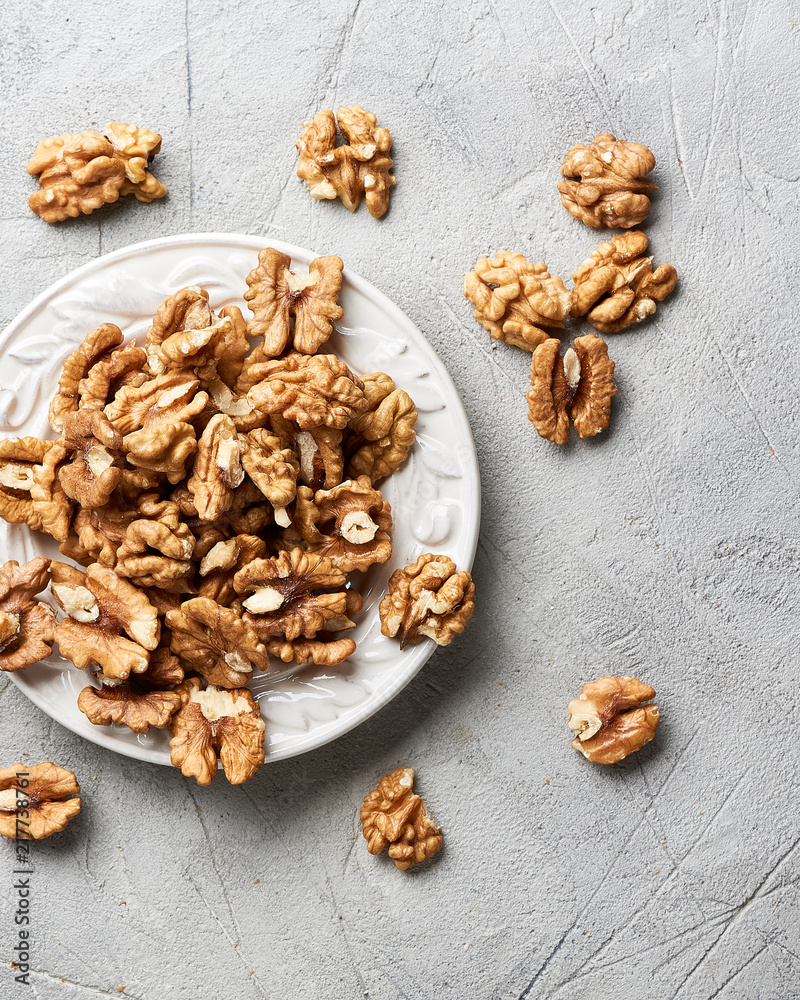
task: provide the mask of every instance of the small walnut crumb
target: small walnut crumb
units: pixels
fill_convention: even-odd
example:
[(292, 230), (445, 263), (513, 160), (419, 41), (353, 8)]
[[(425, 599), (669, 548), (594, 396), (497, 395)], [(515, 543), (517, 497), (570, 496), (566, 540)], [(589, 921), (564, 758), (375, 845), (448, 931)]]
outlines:
[(457, 634), (461, 633), (474, 613), (475, 587), (470, 574), (465, 571), (457, 572), (455, 563), (447, 557), (425, 553), (413, 564), (395, 571), (390, 578), (388, 591), (381, 601), (379, 607), (382, 634), (389, 637), (400, 636), (401, 649), (426, 637), (433, 639), (438, 645), (448, 645)]
[(531, 387), (526, 396), (529, 409), (529, 419), (541, 436), (560, 445), (568, 442), (570, 431), (570, 416), (581, 438), (592, 437), (608, 426), (610, 418), (610, 403), (617, 390), (613, 379), (615, 363), (608, 357), (608, 349), (604, 341), (592, 333), (576, 339), (562, 358), (559, 353), (560, 341), (554, 338), (546, 341), (534, 350), (531, 365)]
[(44, 839), (64, 829), (70, 820), (81, 811), (80, 787), (73, 772), (49, 762), (33, 765), (20, 763), (0, 770), (0, 835), (10, 839), (29, 840)]
[(464, 294), (476, 307), (474, 317), (494, 338), (527, 350), (533, 350), (550, 336), (553, 330), (563, 328), (563, 321), (569, 312), (570, 296), (560, 277), (550, 275), (544, 263), (531, 264), (521, 254), (502, 250), (493, 261), (483, 258), (478, 260), (473, 271), (464, 276)]
[(399, 870), (405, 870), (433, 856), (443, 848), (442, 829), (429, 814), (422, 799), (413, 792), (414, 770), (409, 767), (400, 767), (380, 779), (378, 786), (367, 795), (359, 814), (370, 854), (379, 854), (389, 845), (388, 853)]
[(295, 143), (300, 156), (296, 175), (307, 182), (311, 196), (317, 200), (338, 198), (352, 211), (356, 210), (364, 193), (369, 213), (376, 218), (383, 216), (389, 207), (390, 191), (396, 180), (390, 173), (393, 163), (389, 153), (393, 144), (388, 129), (376, 127), (376, 117), (359, 106), (338, 108), (338, 125), (346, 144), (336, 146), (337, 121), (332, 110), (324, 110), (317, 113), (312, 121), (305, 122), (302, 133)]
[(616, 333), (656, 313), (656, 302), (664, 300), (675, 288), (678, 275), (672, 265), (660, 265), (654, 273), (651, 266), (653, 258), (644, 256), (648, 246), (648, 237), (639, 230), (618, 235), (600, 245), (573, 275), (574, 283), (571, 312), (573, 317), (586, 316), (589, 322), (602, 333)]
[(562, 204), (574, 217), (592, 228), (603, 226), (628, 229), (638, 225), (647, 217), (650, 207), (649, 195), (658, 187), (645, 176), (655, 167), (655, 157), (645, 145), (618, 140), (610, 133), (597, 134), (591, 145), (578, 144), (568, 152), (561, 169), (562, 177), (569, 178), (558, 183)]
[(573, 731), (579, 734), (571, 745), (593, 763), (610, 764), (620, 761), (652, 740), (658, 726), (660, 717), (657, 705), (644, 703), (655, 697), (655, 689), (635, 678), (611, 676), (602, 678), (584, 685), (578, 698), (570, 702), (568, 724)]

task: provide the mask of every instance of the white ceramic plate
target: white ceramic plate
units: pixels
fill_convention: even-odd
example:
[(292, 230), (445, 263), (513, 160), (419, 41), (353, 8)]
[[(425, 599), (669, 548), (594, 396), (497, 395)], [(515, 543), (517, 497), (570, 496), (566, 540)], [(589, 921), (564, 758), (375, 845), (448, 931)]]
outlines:
[[(266, 760), (293, 756), (323, 744), (352, 729), (386, 704), (415, 676), (436, 648), (431, 639), (401, 652), (397, 642), (381, 636), (377, 608), (392, 570), (414, 561), (424, 550), (447, 554), (462, 569), (471, 569), (477, 542), (480, 512), (480, 487), (474, 443), (458, 393), (441, 361), (412, 321), (372, 285), (345, 269), (340, 301), (345, 313), (328, 345), (357, 372), (386, 371), (414, 400), (418, 410), (417, 441), (406, 464), (380, 487), (394, 510), (393, 554), (388, 564), (371, 568), (360, 587), (365, 599), (356, 629), (349, 633), (357, 643), (355, 655), (337, 667), (291, 667), (257, 675), (250, 685), (266, 720)], [(234, 303), (250, 314), (241, 296), (265, 238), (230, 234), (193, 234), (143, 242), (88, 263), (46, 290), (0, 336), (0, 434), (15, 436), (53, 437), (47, 421), (47, 406), (56, 389), (62, 361), (101, 322), (115, 322), (127, 337), (141, 340), (160, 301), (186, 284), (207, 288), (213, 309)], [(88, 682), (87, 676), (57, 655), (10, 677), (39, 708), (76, 734), (128, 756), (169, 765), (168, 733), (154, 730), (138, 737), (123, 726), (94, 727), (77, 708), (77, 695)], [(0, 521), (0, 557), (23, 562), (37, 555), (60, 557), (55, 543), (46, 535)], [(317, 255), (277, 241), (268, 241), (302, 267)]]

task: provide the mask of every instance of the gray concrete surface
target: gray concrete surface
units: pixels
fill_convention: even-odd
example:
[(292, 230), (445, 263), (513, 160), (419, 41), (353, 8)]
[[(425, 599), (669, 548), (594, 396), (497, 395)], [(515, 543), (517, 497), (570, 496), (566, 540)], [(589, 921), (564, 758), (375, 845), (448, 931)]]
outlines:
[[(0, 320), (7, 323), (41, 288), (97, 255), (145, 238), (191, 231), (255, 232), (340, 255), (409, 313), (439, 352), (464, 396), (480, 457), (484, 492), (482, 537), (475, 569), (480, 609), (465, 638), (438, 653), (412, 684), (373, 720), (323, 750), (266, 767), (249, 786), (200, 789), (175, 771), (137, 764), (83, 742), (33, 708), (5, 678), (0, 679), (1, 761), (53, 759), (76, 770), (85, 788), (84, 812), (65, 834), (38, 846), (35, 856), (31, 996), (51, 1000), (117, 995), (144, 1000), (175, 998), (564, 998), (659, 1000), (785, 1000), (799, 995), (797, 730), (798, 462), (798, 169), (793, 137), (798, 104), (798, 13), (794, 4), (464, 1), (448, 4), (334, 0), (322, 4), (228, 0), (60, 2), (6, 0), (0, 12), (3, 103), (0, 192), (4, 258)], [(461, 277), (478, 256), (503, 248), (518, 250), (567, 277), (600, 239), (562, 210), (555, 189), (560, 159), (571, 144), (605, 130), (648, 144), (656, 152), (658, 193), (647, 226), (656, 260), (676, 266), (681, 286), (653, 321), (611, 340), (619, 384), (610, 433), (560, 449), (537, 438), (526, 418), (527, 355), (489, 340), (461, 295)], [(139, 121), (165, 135), (156, 173), (170, 186), (168, 200), (150, 207), (129, 203), (51, 228), (28, 212), (26, 161), (39, 138), (111, 120)], [(311, 199), (296, 176), (293, 142), (302, 121), (321, 107), (357, 102), (374, 111), (394, 136), (397, 184), (384, 221)], [(607, 673), (636, 673), (655, 686), (664, 721), (655, 742), (620, 766), (593, 768), (570, 748), (565, 706), (585, 680)], [(357, 807), (378, 774), (407, 761), (417, 768), (419, 789), (446, 830), (446, 849), (436, 862), (406, 875), (368, 855), (357, 822)], [(9, 969), (13, 892), (11, 843), (0, 847), (0, 997), (25, 996)]]

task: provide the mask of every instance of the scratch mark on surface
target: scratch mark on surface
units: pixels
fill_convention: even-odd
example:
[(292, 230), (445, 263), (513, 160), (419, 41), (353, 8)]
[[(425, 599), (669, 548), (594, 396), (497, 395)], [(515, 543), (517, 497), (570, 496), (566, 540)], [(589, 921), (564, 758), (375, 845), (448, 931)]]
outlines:
[(356, 0), (355, 6), (346, 23), (342, 32), (339, 43), (333, 57), (334, 67), (331, 78), (326, 89), (330, 96), (331, 101), (335, 100), (337, 95), (343, 57), (352, 37), (362, 0)]
[[(79, 989), (95, 996), (126, 1000), (143, 1000), (135, 996), (126, 990), (122, 993), (116, 989), (112, 992), (100, 988), (75, 981), (41, 970), (35, 970), (31, 969), (28, 973), (32, 976), (38, 976), (48, 981)], [(0, 959), (0, 965), (12, 970), (12, 963)]]
[(606, 103), (582, 54), (571, 33), (567, 27), (560, 13), (552, 0), (548, 0), (549, 5), (576, 54), (586, 77), (591, 85), (604, 112), (605, 116), (613, 131), (617, 130), (615, 125), (613, 116)]

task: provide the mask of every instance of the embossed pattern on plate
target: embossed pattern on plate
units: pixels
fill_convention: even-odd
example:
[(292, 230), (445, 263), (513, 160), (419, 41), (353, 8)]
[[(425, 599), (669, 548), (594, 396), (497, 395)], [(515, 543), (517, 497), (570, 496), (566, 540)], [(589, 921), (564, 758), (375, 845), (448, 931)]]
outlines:
[[(441, 361), (411, 320), (374, 287), (345, 268), (340, 301), (345, 313), (329, 343), (332, 350), (357, 372), (384, 370), (414, 399), (418, 409), (417, 442), (405, 466), (381, 485), (394, 515), (393, 554), (387, 565), (372, 567), (359, 586), (366, 600), (356, 629), (350, 633), (358, 644), (354, 656), (337, 667), (292, 667), (258, 675), (250, 684), (266, 721), (266, 760), (293, 756), (326, 743), (364, 721), (396, 695), (421, 668), (436, 647), (430, 639), (404, 651), (381, 635), (377, 608), (391, 572), (429, 550), (448, 554), (461, 568), (470, 570), (477, 542), (480, 512), (480, 489), (476, 457), (469, 425), (457, 392)], [(189, 283), (207, 288), (213, 309), (234, 303), (250, 315), (242, 298), (246, 278), (265, 242), (264, 238), (230, 234), (194, 234), (144, 242), (100, 258), (71, 273), (40, 295), (0, 336), (0, 434), (51, 437), (46, 408), (55, 391), (62, 362), (91, 329), (103, 322), (117, 323), (127, 339), (141, 340), (160, 301)], [(87, 739), (131, 757), (169, 765), (168, 733), (153, 730), (139, 737), (122, 726), (94, 727), (76, 707), (77, 695), (89, 680), (60, 656), (10, 675), (14, 683), (52, 718)], [(57, 546), (48, 536), (0, 521), (0, 549), (3, 559), (27, 560), (36, 555), (59, 557)], [(306, 266), (316, 254), (276, 241), (268, 243)]]

